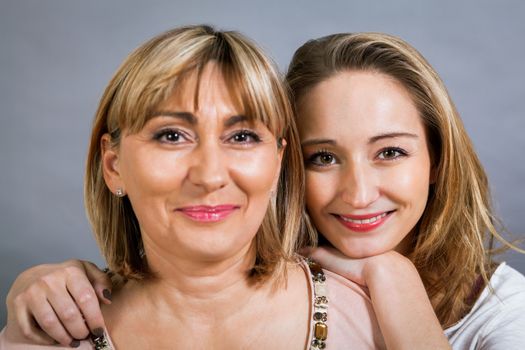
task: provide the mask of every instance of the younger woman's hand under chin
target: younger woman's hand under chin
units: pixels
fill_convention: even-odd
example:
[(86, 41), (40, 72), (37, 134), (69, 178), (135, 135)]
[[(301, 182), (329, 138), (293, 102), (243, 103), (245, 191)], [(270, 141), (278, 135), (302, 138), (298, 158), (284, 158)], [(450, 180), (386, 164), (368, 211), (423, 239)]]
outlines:
[(305, 256), (313, 259), (326, 269), (342, 276), (362, 286), (367, 287), (372, 283), (374, 283), (384, 277), (384, 274), (394, 277), (393, 275), (402, 274), (408, 268), (413, 267), (412, 272), (417, 272), (408, 258), (394, 251), (390, 251), (377, 255), (364, 258), (351, 258), (346, 256), (334, 247), (321, 246), (316, 248), (305, 248), (300, 252)]

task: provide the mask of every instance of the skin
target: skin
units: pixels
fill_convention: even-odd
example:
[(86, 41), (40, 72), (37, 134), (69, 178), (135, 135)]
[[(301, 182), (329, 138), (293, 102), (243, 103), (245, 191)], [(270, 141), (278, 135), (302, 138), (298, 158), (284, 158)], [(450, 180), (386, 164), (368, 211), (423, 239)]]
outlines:
[[(421, 217), (427, 203), (429, 187), (433, 180), (431, 161), (424, 125), (410, 96), (404, 87), (391, 77), (377, 72), (347, 71), (338, 74), (316, 85), (300, 99), (298, 108), (299, 126), (306, 168), (306, 207), (313, 222), (319, 231), (336, 249), (323, 247), (306, 253), (328, 268), (368, 288), (386, 344), (389, 349), (450, 349), (415, 266), (404, 255), (412, 250), (413, 228)], [(381, 224), (363, 232), (347, 226), (341, 216), (349, 217), (368, 214), (378, 215)]]
[[(432, 178), (431, 162), (424, 128), (417, 110), (405, 89), (393, 79), (379, 73), (361, 72), (342, 72), (314, 87), (299, 101), (299, 125), (307, 173), (306, 194), (308, 211), (316, 227), (338, 250), (326, 247), (303, 252), (321, 262), (326, 267), (366, 287), (370, 294), (386, 344), (389, 349), (449, 349), (448, 344), (426, 294), (424, 287), (414, 266), (404, 255), (411, 250), (412, 230), (419, 219), (425, 207)], [(354, 232), (341, 224), (335, 215), (360, 215), (370, 213), (389, 213), (384, 223), (376, 229), (368, 232)], [(116, 322), (104, 315), (112, 323)]]

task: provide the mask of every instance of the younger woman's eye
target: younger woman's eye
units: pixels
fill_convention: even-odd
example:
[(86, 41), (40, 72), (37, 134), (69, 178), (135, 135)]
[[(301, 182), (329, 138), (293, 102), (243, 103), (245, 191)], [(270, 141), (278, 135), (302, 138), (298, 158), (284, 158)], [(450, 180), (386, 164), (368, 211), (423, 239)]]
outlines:
[(237, 132), (232, 136), (231, 136), (229, 140), (234, 143), (241, 144), (257, 143), (261, 141), (260, 137), (254, 132), (249, 130), (242, 130)]
[(315, 153), (309, 157), (308, 157), (307, 161), (312, 165), (319, 166), (327, 166), (332, 165), (336, 163), (336, 159), (335, 155), (329, 152), (325, 151), (321, 151)]
[(396, 147), (390, 147), (382, 150), (378, 153), (377, 157), (382, 160), (394, 160), (407, 155), (408, 153), (404, 150), (400, 148)]
[(154, 138), (155, 140), (166, 143), (179, 143), (185, 140), (187, 140), (187, 138), (180, 130), (174, 129), (163, 129), (156, 133), (155, 132)]

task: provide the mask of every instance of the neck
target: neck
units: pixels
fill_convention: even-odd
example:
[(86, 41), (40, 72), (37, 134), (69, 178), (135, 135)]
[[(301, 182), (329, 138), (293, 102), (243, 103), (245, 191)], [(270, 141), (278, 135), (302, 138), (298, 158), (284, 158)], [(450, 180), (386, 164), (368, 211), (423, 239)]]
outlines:
[(140, 302), (143, 306), (150, 305), (155, 313), (169, 314), (179, 319), (189, 316), (193, 318), (201, 316), (207, 319), (230, 314), (238, 309), (238, 305), (243, 304), (254, 295), (253, 291), (255, 287), (249, 277), (249, 273), (255, 262), (255, 244), (251, 244), (244, 248), (237, 254), (230, 257), (219, 259), (188, 259), (178, 256), (167, 256), (165, 251), (145, 242), (145, 248), (148, 264), (155, 277), (144, 281), (136, 282), (130, 282), (125, 288), (136, 301)]

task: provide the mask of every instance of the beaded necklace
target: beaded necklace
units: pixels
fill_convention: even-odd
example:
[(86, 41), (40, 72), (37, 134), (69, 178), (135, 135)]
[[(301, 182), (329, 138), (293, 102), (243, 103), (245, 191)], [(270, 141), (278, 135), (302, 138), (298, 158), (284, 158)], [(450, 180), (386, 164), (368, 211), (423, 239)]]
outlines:
[[(310, 350), (321, 350), (326, 348), (326, 343), (328, 332), (327, 319), (328, 303), (326, 281), (326, 277), (320, 265), (309, 258), (306, 261), (312, 275), (314, 300), (313, 311), (313, 319), (314, 323), (313, 328), (313, 334), (314, 338), (310, 345)], [(104, 334), (100, 336), (91, 335), (91, 340), (95, 350), (112, 350), (108, 340)]]
[(322, 267), (311, 259), (306, 259), (307, 263), (312, 275), (314, 300), (314, 305), (313, 319), (314, 323), (313, 328), (313, 334), (314, 338), (311, 343), (311, 350), (326, 349), (326, 341), (328, 333), (327, 319), (328, 303), (326, 281), (326, 277), (323, 272)]

